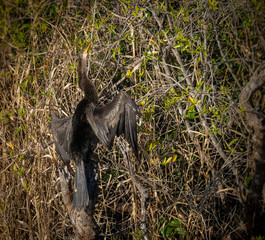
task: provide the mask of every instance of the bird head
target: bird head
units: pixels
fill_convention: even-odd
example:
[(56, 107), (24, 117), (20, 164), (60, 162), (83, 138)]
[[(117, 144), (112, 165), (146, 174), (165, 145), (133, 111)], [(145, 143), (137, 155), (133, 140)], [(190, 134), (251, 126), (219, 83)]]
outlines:
[(84, 48), (83, 49), (80, 53), (81, 57), (82, 58), (86, 58), (86, 57), (88, 53), (89, 48), (90, 50), (91, 44), (91, 40), (88, 45), (89, 46), (87, 46)]

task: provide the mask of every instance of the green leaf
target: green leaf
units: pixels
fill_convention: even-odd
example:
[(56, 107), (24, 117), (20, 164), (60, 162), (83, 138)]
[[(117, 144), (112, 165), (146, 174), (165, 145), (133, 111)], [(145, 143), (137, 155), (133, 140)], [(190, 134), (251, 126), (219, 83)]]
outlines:
[(162, 163), (161, 161), (161, 165), (167, 165), (172, 159), (172, 157), (169, 157), (167, 160), (166, 156), (163, 161)]
[(172, 162), (175, 162), (177, 158), (177, 156), (179, 155), (175, 154), (172, 160)]
[(173, 229), (175, 228), (167, 226), (166, 229), (165, 233), (165, 237), (170, 237), (171, 233), (175, 230)]
[(180, 221), (176, 220), (174, 220), (170, 222), (169, 225), (173, 227), (180, 226), (181, 225)]
[(234, 143), (238, 141), (238, 138), (237, 138), (233, 140), (227, 145), (230, 146)]
[(116, 59), (115, 57), (116, 55), (116, 51), (113, 51), (113, 58)]
[(5, 211), (5, 202), (3, 202), (2, 205), (2, 212), (4, 215)]
[(16, 136), (18, 134), (21, 129), (21, 126), (19, 126), (16, 131), (15, 134)]
[(212, 0), (208, 0), (210, 8), (212, 8), (214, 11), (218, 9), (216, 6), (217, 6), (218, 2), (219, 1)]

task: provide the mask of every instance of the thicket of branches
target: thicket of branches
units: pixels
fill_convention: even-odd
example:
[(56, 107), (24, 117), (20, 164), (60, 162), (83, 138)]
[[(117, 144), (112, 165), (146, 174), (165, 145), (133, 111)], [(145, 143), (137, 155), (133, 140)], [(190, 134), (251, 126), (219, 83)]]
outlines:
[[(252, 159), (253, 131), (247, 124), (244, 113), (245, 109), (239, 103), (239, 96), (247, 83), (264, 69), (265, 43), (265, 4), (261, 1), (217, 1), (213, 0), (201, 1), (115, 1), (32, 1), (18, 0), (0, 2), (1, 54), (0, 84), (1, 88), (0, 122), (1, 126), (0, 169), (0, 239), (66, 239), (73, 235), (73, 229), (61, 197), (58, 170), (61, 163), (55, 152), (50, 131), (50, 113), (55, 112), (67, 117), (83, 95), (77, 84), (77, 55), (84, 45), (92, 40), (91, 61), (89, 76), (94, 80), (103, 105), (122, 89), (130, 94), (141, 108), (142, 120), (139, 126), (140, 163), (131, 155), (135, 172), (149, 193), (147, 226), (151, 239), (174, 238), (186, 239), (244, 238), (244, 204), (255, 169)], [(100, 173), (100, 193), (95, 216), (95, 220), (106, 239), (141, 238), (140, 226), (140, 200), (137, 190), (128, 177), (121, 153), (117, 145), (110, 151), (100, 144), (97, 149)], [(254, 108), (261, 114), (265, 114), (264, 86), (253, 95)], [(253, 236), (265, 236), (262, 219), (253, 231)], [(265, 215), (261, 200), (258, 213)]]

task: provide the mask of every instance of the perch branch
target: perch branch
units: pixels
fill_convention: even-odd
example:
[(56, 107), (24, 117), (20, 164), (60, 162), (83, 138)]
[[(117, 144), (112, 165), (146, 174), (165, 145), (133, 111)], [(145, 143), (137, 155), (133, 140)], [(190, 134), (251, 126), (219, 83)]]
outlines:
[(67, 166), (63, 167), (65, 168), (59, 168), (59, 172), (61, 188), (62, 195), (63, 201), (66, 207), (68, 213), (70, 217), (72, 223), (75, 229), (76, 234), (75, 239), (86, 240), (92, 240), (97, 239), (98, 235), (96, 229), (97, 227), (95, 223), (93, 218), (93, 214), (89, 213), (87, 213), (84, 208), (80, 211), (76, 211), (73, 207), (73, 190), (71, 186), (71, 176), (67, 168)]
[[(79, 210), (81, 211), (76, 211), (73, 206), (73, 189), (71, 185), (71, 174), (69, 173), (68, 166), (70, 166), (70, 158), (62, 146), (55, 141), (56, 148), (60, 156), (65, 164), (64, 168), (58, 168), (59, 174), (61, 187), (62, 197), (68, 213), (70, 217), (72, 223), (75, 228), (76, 239), (93, 240), (98, 238), (97, 231), (96, 232), (97, 227), (94, 221), (93, 216), (93, 211), (87, 211), (87, 209), (94, 209), (95, 202), (92, 198), (89, 204), (94, 206), (88, 206), (84, 209)], [(94, 171), (96, 167), (96, 164), (89, 164), (94, 167), (90, 171)], [(70, 168), (71, 172), (73, 170)]]

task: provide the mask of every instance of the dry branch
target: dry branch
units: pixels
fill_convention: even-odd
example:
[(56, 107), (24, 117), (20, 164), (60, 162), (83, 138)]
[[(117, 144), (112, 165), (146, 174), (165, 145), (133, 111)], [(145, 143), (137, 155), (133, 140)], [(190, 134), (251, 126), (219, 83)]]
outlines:
[(143, 236), (145, 240), (147, 240), (149, 239), (148, 234), (148, 232), (146, 224), (146, 202), (148, 198), (148, 194), (147, 192), (141, 183), (138, 179), (133, 170), (133, 168), (130, 162), (129, 154), (129, 150), (128, 146), (122, 137), (119, 137), (118, 139), (118, 143), (122, 152), (126, 166), (127, 166), (128, 170), (130, 176), (132, 181), (140, 193), (141, 209), (141, 223), (140, 225), (141, 233)]
[[(253, 157), (252, 157), (255, 167), (254, 175), (252, 181), (250, 185), (249, 190), (245, 204), (245, 225), (247, 233), (251, 236), (254, 226), (262, 224), (257, 221), (260, 212), (258, 212), (259, 206), (259, 201), (263, 199), (263, 203), (265, 199), (265, 196), (261, 196), (265, 186), (265, 116), (261, 113), (255, 110), (252, 102), (252, 98), (254, 94), (257, 90), (265, 85), (265, 69), (258, 74), (259, 75), (253, 77), (245, 87), (242, 92), (240, 98), (240, 104), (244, 109), (247, 122), (250, 127), (254, 130), (253, 145)], [(264, 220), (263, 222), (263, 226), (264, 228)]]

